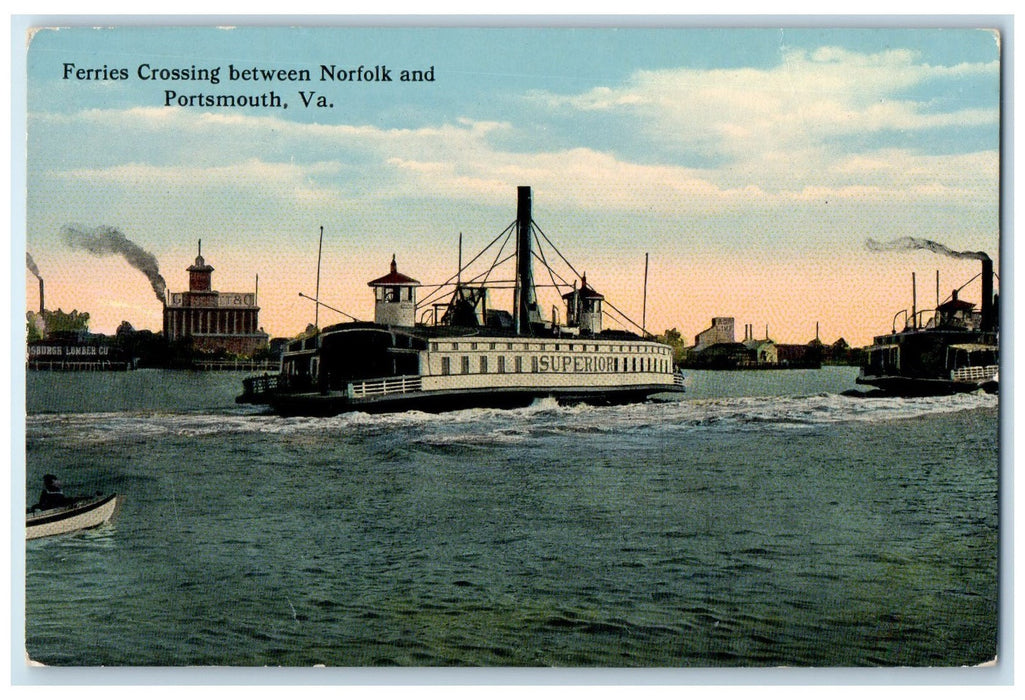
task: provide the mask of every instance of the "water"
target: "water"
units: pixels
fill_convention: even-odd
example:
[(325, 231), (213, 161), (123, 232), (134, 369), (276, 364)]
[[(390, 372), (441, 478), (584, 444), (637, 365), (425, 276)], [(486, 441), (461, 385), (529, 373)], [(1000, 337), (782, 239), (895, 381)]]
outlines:
[(26, 543), (26, 644), (31, 657), (48, 665), (499, 666), (731, 667), (740, 666), (958, 666), (993, 659), (997, 636), (998, 471), (997, 398), (983, 395), (914, 399), (865, 399), (840, 395), (854, 385), (851, 367), (812, 371), (720, 373), (692, 372), (684, 401), (606, 408), (560, 407), (546, 400), (524, 410), (285, 419), (231, 402), (241, 385), (237, 374), (140, 371), (121, 374), (31, 373), (27, 379), (27, 499), (34, 502), (44, 472), (60, 474), (67, 492), (118, 491), (127, 497), (117, 523), (86, 533)]

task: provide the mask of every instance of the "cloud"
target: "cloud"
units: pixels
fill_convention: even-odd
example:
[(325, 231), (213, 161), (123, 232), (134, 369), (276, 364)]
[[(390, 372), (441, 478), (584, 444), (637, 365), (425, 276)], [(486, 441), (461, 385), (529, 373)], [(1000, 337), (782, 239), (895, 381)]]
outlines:
[[(168, 192), (233, 191), (243, 201), (266, 197), (308, 206), (338, 207), (355, 199), (446, 198), (459, 201), (505, 202), (511, 187), (526, 183), (546, 191), (547, 202), (580, 209), (614, 209), (710, 213), (736, 205), (775, 206), (814, 199), (884, 199), (898, 190), (902, 199), (913, 191), (923, 197), (970, 199), (995, 186), (996, 156), (991, 153), (924, 157), (899, 149), (880, 149), (847, 155), (823, 148), (787, 149), (774, 144), (722, 171), (671, 164), (632, 162), (608, 152), (582, 147), (535, 152), (503, 150), (492, 143), (492, 136), (513, 130), (508, 123), (463, 120), (435, 127), (412, 129), (383, 129), (372, 126), (296, 124), (275, 118), (194, 114), (162, 115), (163, 110), (137, 109), (100, 116), (94, 111), (82, 116), (89, 123), (118, 124), (123, 133), (146, 131), (150, 141), (160, 140), (171, 150), (177, 133), (189, 133), (188, 153), (171, 158), (153, 154), (164, 163), (129, 162), (109, 166), (50, 169), (50, 178), (81, 185)], [(331, 160), (308, 159), (324, 152), (336, 157)], [(273, 139), (276, 150), (264, 145)]]
[(620, 87), (598, 87), (575, 95), (536, 91), (529, 96), (535, 102), (554, 110), (631, 115), (652, 140), (666, 142), (685, 152), (715, 154), (739, 161), (755, 159), (768, 148), (772, 151), (807, 151), (829, 143), (834, 148), (846, 137), (861, 137), (885, 132), (918, 131), (948, 127), (997, 126), (999, 118), (998, 110), (966, 107), (939, 112), (935, 100), (925, 97), (935, 91), (926, 87), (931, 81), (964, 78), (992, 79), (996, 90), (999, 62), (965, 63), (947, 67), (922, 64), (913, 52), (900, 49), (864, 55), (834, 46), (813, 50), (782, 50), (778, 64), (769, 68), (703, 69), (682, 68), (637, 71)]

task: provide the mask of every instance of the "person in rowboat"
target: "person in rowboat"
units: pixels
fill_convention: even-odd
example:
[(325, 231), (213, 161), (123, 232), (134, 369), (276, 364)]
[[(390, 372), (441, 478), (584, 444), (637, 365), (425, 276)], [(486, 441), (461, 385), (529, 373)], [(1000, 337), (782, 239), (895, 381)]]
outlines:
[(70, 505), (79, 499), (70, 498), (63, 493), (61, 481), (54, 474), (46, 474), (43, 478), (44, 488), (40, 495), (38, 503), (33, 506), (31, 510), (47, 510)]

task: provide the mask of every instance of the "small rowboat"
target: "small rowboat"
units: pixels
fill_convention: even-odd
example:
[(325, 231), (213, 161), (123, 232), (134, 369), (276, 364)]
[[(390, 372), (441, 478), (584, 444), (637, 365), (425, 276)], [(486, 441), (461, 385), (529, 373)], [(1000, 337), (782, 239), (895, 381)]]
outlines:
[(30, 539), (63, 534), (96, 527), (104, 523), (112, 521), (116, 516), (122, 500), (116, 493), (83, 500), (64, 507), (28, 513), (26, 520), (26, 538)]

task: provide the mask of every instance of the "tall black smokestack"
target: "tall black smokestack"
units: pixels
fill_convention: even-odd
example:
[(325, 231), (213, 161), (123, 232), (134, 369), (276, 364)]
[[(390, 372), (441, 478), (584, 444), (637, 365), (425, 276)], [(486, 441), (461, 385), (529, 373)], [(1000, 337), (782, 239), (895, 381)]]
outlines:
[(987, 258), (982, 260), (981, 287), (982, 288), (981, 313), (982, 331), (992, 331), (996, 329), (995, 307), (993, 296), (993, 280), (994, 276), (992, 259)]
[(533, 313), (536, 308), (536, 300), (532, 272), (531, 188), (527, 186), (518, 186), (517, 228), (517, 278), (516, 291), (517, 295), (516, 306), (516, 331), (520, 334), (529, 334)]
[(98, 256), (121, 255), (128, 263), (145, 274), (149, 280), (156, 296), (161, 303), (165, 302), (166, 283), (160, 274), (158, 264), (155, 257), (130, 240), (118, 229), (110, 226), (84, 227), (77, 224), (62, 225), (61, 232), (67, 244), (73, 248), (81, 249)]

